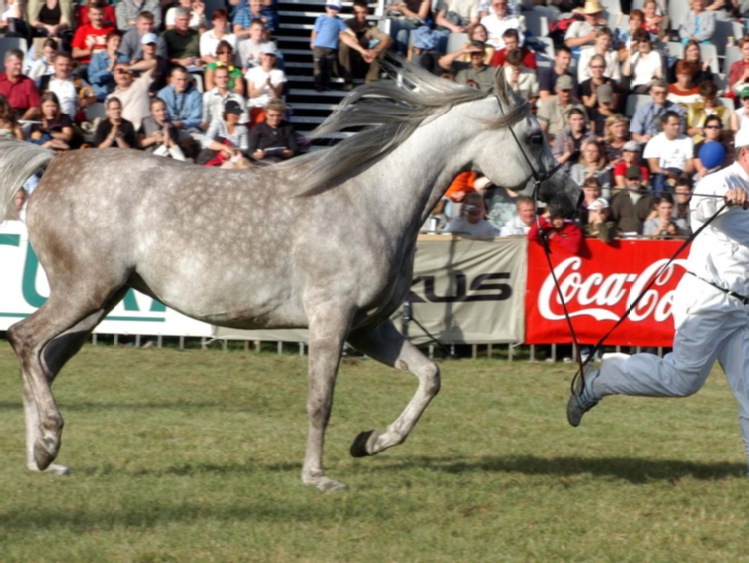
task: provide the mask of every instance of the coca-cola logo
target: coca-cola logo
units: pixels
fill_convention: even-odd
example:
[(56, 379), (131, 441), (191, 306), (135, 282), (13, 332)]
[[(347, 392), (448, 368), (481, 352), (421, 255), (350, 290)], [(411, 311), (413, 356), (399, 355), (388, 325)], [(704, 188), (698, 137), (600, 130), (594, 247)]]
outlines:
[(538, 296), (538, 307), (541, 317), (550, 320), (561, 320), (565, 318), (559, 295), (560, 291), (571, 317), (591, 316), (598, 321), (617, 321), (624, 312), (655, 278), (653, 284), (645, 293), (628, 318), (633, 322), (640, 322), (651, 317), (653, 321), (662, 322), (670, 319), (674, 289), (664, 290), (664, 286), (672, 288), (685, 271), (685, 260), (675, 260), (669, 265), (669, 259), (660, 259), (652, 263), (640, 273), (615, 273), (605, 274), (594, 272), (587, 275), (580, 271), (582, 260), (578, 257), (570, 257), (554, 267), (554, 273), (559, 283), (560, 290), (557, 290), (551, 273), (546, 277)]

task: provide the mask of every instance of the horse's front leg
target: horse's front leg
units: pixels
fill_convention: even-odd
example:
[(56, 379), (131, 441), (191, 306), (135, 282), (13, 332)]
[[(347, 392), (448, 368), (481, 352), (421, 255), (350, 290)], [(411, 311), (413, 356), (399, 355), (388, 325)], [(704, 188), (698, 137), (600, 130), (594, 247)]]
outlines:
[(419, 384), (416, 392), (404, 410), (382, 435), (373, 430), (360, 433), (351, 445), (350, 452), (352, 456), (359, 457), (375, 454), (404, 442), (433, 398), (438, 394), (440, 387), (440, 378), (439, 367), (427, 358), (396, 329), (392, 321), (388, 319), (377, 325), (363, 328), (351, 333), (348, 338), (349, 343), (364, 354), (388, 366), (410, 372), (418, 378)]
[(331, 307), (311, 317), (309, 327), (310, 331), (309, 342), (308, 392), (307, 409), (309, 420), (309, 429), (306, 452), (302, 473), (302, 481), (306, 484), (313, 485), (324, 491), (346, 489), (345, 485), (326, 476), (323, 467), (323, 455), (325, 435), (332, 408), (334, 389), (342, 348), (349, 325), (349, 317), (335, 314), (335, 309)]

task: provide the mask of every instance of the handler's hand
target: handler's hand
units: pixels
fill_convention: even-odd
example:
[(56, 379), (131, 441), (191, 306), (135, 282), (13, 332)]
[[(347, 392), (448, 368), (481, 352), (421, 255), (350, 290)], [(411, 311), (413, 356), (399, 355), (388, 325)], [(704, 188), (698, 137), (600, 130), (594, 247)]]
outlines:
[(742, 189), (733, 188), (728, 190), (724, 197), (726, 204), (730, 207), (737, 206), (741, 206), (745, 209), (749, 208), (749, 201), (747, 197), (747, 193)]

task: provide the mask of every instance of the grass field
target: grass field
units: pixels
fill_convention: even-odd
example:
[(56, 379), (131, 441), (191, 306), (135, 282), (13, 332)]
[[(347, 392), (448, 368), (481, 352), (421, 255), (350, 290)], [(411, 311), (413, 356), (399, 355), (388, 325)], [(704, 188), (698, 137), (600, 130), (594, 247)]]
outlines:
[(67, 478), (33, 474), (25, 470), (20, 386), (15, 358), (6, 343), (0, 345), (0, 536), (0, 561), (23, 561), (722, 561), (747, 561), (749, 493), (734, 400), (721, 374), (715, 372), (699, 395), (679, 401), (610, 397), (588, 414), (579, 430), (568, 427), (564, 416), (571, 366), (488, 360), (442, 361), (443, 388), (405, 445), (371, 458), (355, 459), (348, 456), (349, 443), (361, 430), (382, 429), (399, 413), (415, 389), (415, 379), (368, 361), (347, 360), (342, 365), (327, 445), (328, 474), (349, 484), (349, 492), (325, 495), (300, 483), (306, 431), (306, 359), (297, 356), (215, 351), (86, 347), (65, 369), (53, 388), (66, 422), (60, 461), (75, 469)]

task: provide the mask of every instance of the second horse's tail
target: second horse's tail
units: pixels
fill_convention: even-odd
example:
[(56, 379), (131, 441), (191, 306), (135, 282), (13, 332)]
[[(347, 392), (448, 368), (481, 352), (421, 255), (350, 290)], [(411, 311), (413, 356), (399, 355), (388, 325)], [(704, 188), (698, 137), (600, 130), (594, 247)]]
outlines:
[(2, 140), (0, 144), (0, 222), (4, 221), (9, 207), (12, 203), (15, 194), (29, 177), (45, 168), (55, 155), (55, 153), (32, 143), (14, 140)]

